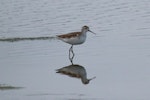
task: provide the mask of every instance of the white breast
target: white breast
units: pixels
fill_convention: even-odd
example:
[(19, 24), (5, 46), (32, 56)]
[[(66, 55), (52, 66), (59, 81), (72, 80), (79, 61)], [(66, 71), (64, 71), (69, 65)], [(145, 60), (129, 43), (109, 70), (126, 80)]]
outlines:
[(86, 39), (86, 34), (84, 34), (77, 37), (67, 38), (58, 38), (61, 40), (72, 45), (76, 45), (84, 43)]

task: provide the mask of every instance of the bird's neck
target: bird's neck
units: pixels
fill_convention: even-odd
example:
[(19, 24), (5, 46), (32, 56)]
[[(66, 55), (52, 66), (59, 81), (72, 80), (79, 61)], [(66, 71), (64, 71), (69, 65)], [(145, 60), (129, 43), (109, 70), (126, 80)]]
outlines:
[(82, 34), (87, 34), (85, 33), (89, 30), (83, 29), (81, 30)]
[(82, 77), (81, 79), (82, 83), (85, 83), (83, 84), (87, 83), (88, 79), (86, 77)]
[(81, 33), (81, 35), (86, 36), (87, 30), (82, 30)]

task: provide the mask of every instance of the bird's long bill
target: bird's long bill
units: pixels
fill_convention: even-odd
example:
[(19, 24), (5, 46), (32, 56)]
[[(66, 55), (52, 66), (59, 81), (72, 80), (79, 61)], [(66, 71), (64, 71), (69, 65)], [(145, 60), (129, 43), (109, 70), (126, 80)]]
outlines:
[(96, 78), (97, 77), (92, 77), (94, 78), (89, 79), (90, 81)]
[(97, 34), (95, 33), (90, 30), (87, 30), (90, 32), (94, 34)]

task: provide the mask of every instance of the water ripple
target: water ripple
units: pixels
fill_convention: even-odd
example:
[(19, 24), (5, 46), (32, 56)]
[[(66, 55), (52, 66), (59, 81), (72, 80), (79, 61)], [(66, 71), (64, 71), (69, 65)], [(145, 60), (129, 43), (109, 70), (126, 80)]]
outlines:
[(3, 42), (15, 42), (19, 41), (32, 40), (50, 40), (55, 38), (53, 37), (23, 37), (25, 38), (20, 37), (16, 37), (14, 38), (1, 38), (0, 41)]

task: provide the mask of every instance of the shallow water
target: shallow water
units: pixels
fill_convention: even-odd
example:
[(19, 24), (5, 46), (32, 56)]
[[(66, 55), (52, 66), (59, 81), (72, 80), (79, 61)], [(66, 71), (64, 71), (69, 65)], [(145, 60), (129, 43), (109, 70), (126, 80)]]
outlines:
[[(60, 1), (48, 0), (31, 0), (2, 0), (0, 4), (0, 84), (7, 84), (8, 86), (19, 87), (24, 87), (20, 89), (14, 89), (0, 90), (0, 98), (3, 100), (14, 100), (18, 99), (25, 100), (88, 100), (137, 100), (141, 99), (148, 100), (150, 99), (150, 84), (149, 72), (150, 60), (150, 10), (149, 6), (150, 4), (149, 0), (96, 0), (93, 1), (87, 0), (82, 1), (78, 0), (64, 0)], [(71, 64), (68, 58), (68, 51), (71, 46), (53, 38), (55, 35), (62, 34), (74, 31), (79, 31), (83, 25), (88, 25), (93, 32), (98, 33), (95, 35), (88, 33), (87, 41), (83, 45), (74, 46), (74, 50), (75, 54), (74, 63), (85, 67), (87, 72), (87, 77), (91, 77), (96, 76), (96, 79), (92, 80), (88, 85), (83, 85), (79, 79), (72, 78), (62, 75), (56, 74), (56, 69), (67, 66)]]

